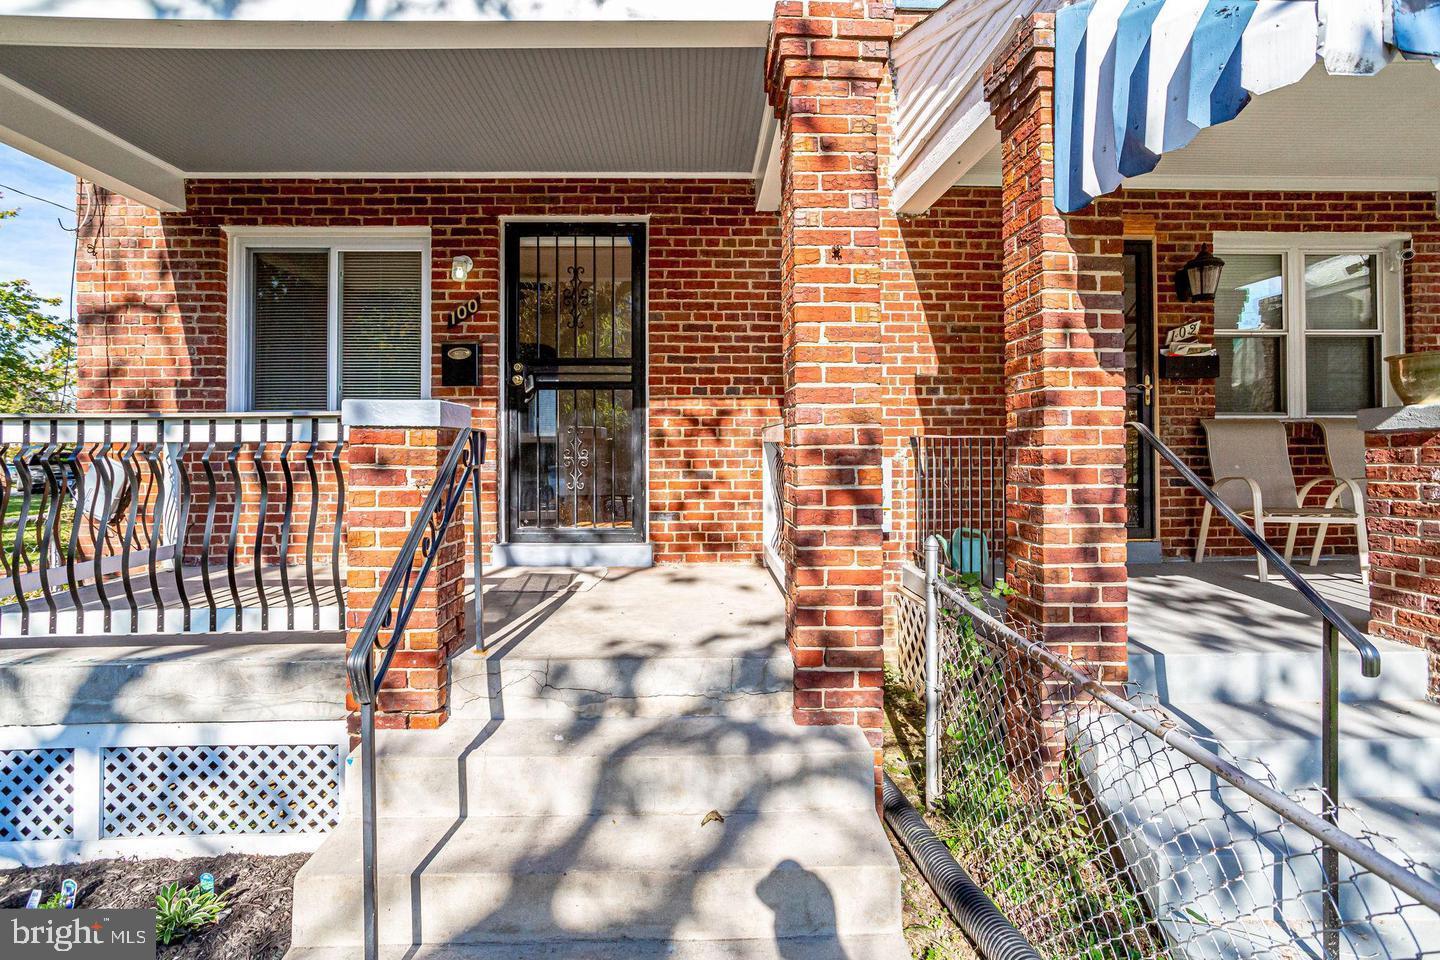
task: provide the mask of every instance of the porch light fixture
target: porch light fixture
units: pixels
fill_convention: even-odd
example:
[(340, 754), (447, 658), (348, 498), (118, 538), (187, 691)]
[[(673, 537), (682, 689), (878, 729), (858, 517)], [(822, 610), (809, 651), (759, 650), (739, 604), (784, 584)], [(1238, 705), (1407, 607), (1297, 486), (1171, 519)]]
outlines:
[(450, 273), (453, 280), (457, 282), (463, 282), (474, 267), (473, 259), (465, 255), (457, 255), (452, 260)]
[(1181, 302), (1213, 302), (1219, 288), (1224, 262), (1212, 253), (1208, 244), (1202, 244), (1197, 254), (1175, 274), (1176, 295)]

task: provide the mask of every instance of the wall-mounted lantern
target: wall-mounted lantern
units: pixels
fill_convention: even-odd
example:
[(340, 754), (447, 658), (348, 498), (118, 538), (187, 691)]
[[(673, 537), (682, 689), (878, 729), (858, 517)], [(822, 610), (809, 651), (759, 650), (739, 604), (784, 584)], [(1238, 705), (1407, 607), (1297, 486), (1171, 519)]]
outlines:
[(1224, 262), (1212, 253), (1208, 244), (1202, 244), (1198, 253), (1175, 274), (1175, 281), (1177, 298), (1182, 302), (1213, 302), (1219, 288)]
[(450, 275), (453, 280), (457, 282), (463, 282), (473, 268), (474, 264), (471, 257), (464, 255), (457, 255), (452, 260)]

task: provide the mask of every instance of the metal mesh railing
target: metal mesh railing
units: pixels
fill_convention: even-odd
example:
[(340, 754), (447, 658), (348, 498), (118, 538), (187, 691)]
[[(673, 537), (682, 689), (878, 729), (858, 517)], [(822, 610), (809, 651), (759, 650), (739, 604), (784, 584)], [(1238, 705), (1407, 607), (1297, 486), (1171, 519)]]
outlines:
[[(933, 627), (937, 676), (927, 728), (935, 733), (930, 802), (942, 823), (937, 829), (962, 865), (1043, 956), (1059, 959), (1223, 958), (1440, 957), (1440, 897), (1435, 869), (1407, 857), (1394, 840), (1373, 832), (1347, 807), (1338, 831), (1318, 817), (1319, 792), (1287, 797), (1261, 763), (1230, 758), (1220, 745), (1191, 737), (1161, 705), (1139, 696), (1121, 697), (998, 618), (982, 601), (941, 581)], [(901, 663), (925, 663), (925, 604), (901, 593)], [(1323, 853), (1327, 845), (1340, 853), (1337, 923), (1326, 929), (1327, 886)], [(914, 667), (901, 675), (914, 685)]]
[(1000, 576), (1004, 566), (1006, 510), (1006, 441), (1003, 434), (989, 435), (919, 435), (910, 437), (915, 469), (913, 547), (916, 564), (923, 563), (923, 544), (928, 537), (941, 536), (947, 546), (942, 559), (951, 568), (991, 585)]

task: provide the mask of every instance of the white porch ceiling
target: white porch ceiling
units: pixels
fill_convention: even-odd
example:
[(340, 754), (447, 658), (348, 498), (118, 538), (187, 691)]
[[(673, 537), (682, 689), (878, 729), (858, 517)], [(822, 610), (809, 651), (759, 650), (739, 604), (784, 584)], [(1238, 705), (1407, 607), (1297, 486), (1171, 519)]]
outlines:
[(764, 179), (774, 125), (763, 92), (763, 58), (769, 22), (478, 22), (294, 23), (64, 20), (0, 16), (0, 140), (166, 210), (183, 207), (185, 178), (285, 176), (713, 176)]
[[(1189, 146), (1164, 156), (1153, 173), (1127, 180), (1125, 185), (1140, 189), (1315, 190), (1436, 191), (1440, 186), (1440, 127), (1430, 119), (1440, 114), (1440, 74), (1430, 62), (1396, 62), (1373, 77), (1330, 76), (1319, 63), (1302, 81), (1255, 98), (1233, 121), (1201, 130)], [(981, 157), (966, 169), (955, 168), (954, 184), (998, 186), (1000, 182), (1000, 150), (993, 123), (986, 126)]]

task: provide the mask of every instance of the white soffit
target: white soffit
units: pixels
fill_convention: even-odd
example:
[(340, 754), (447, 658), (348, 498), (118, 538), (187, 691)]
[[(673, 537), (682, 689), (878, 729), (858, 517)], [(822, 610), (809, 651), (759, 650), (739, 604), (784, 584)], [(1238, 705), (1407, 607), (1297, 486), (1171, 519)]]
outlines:
[(897, 40), (892, 53), (895, 77), (895, 107), (892, 175), (894, 180), (893, 203), (899, 213), (916, 213), (925, 210), (998, 142), (983, 88), (984, 70), (1019, 18), (1057, 6), (1059, 0), (951, 0)]
[(289, 176), (633, 176), (761, 178), (773, 126), (763, 92), (763, 60), (768, 22), (370, 22), (338, 23), (105, 20), (76, 21), (44, 17), (0, 17), (0, 140), (162, 209), (183, 209), (185, 178)]
[[(1395, 62), (1373, 77), (1331, 76), (1319, 64), (1301, 82), (1257, 96), (1233, 121), (1201, 130), (1187, 147), (1164, 155), (1154, 172), (1125, 181), (1125, 186), (1137, 189), (1292, 190), (1435, 191), (1440, 183), (1440, 126), (1430, 120), (1440, 114), (1440, 75), (1429, 61)], [(1000, 156), (997, 144), (956, 183), (963, 186), (999, 186)]]

